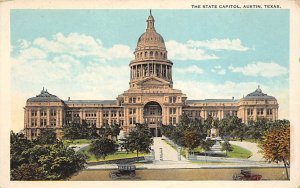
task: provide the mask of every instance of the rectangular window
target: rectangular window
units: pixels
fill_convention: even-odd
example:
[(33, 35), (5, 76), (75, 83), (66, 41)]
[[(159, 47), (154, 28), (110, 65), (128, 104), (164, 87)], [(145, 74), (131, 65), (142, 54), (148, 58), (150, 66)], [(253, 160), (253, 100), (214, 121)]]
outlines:
[(247, 109), (247, 114), (248, 116), (252, 116), (253, 114), (253, 109)]
[(169, 124), (171, 125), (176, 124), (176, 117), (169, 117)]
[(170, 114), (176, 114), (176, 108), (170, 108), (169, 111)]
[(56, 125), (56, 118), (55, 120), (54, 118), (50, 120), (50, 127), (55, 127)]
[(129, 114), (132, 115), (136, 114), (136, 109), (134, 108), (129, 108)]
[(135, 117), (131, 117), (130, 119), (129, 117), (129, 124), (131, 125), (136, 124), (136, 118)]
[(43, 118), (44, 119), (40, 119), (40, 126), (42, 127), (46, 127), (47, 123), (47, 119)]
[(52, 116), (56, 116), (56, 110), (51, 110), (50, 116), (51, 115)]
[(267, 115), (272, 115), (273, 114), (272, 109), (267, 109)]
[(37, 111), (36, 110), (32, 110), (31, 112), (31, 116), (37, 116)]
[(32, 119), (31, 122), (31, 127), (36, 127), (37, 125), (37, 119)]
[(175, 96), (171, 96), (170, 98), (169, 96), (169, 103), (176, 103), (176, 97)]
[(263, 108), (259, 108), (258, 110), (257, 108), (257, 115), (263, 115), (263, 111), (264, 109)]
[(136, 98), (134, 97), (130, 97), (129, 99), (129, 103), (136, 103)]
[(47, 116), (47, 112), (45, 111), (41, 111), (40, 114), (42, 116)]
[(109, 116), (109, 112), (108, 111), (104, 111), (103, 113), (103, 117), (108, 117)]

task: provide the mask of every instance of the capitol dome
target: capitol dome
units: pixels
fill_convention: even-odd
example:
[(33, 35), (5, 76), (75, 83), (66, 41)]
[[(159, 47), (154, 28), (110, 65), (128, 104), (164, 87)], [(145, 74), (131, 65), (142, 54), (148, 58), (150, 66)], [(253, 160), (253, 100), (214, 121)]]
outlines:
[(142, 50), (146, 48), (152, 48), (165, 50), (166, 49), (163, 37), (158, 33), (156, 32), (154, 24), (155, 21), (153, 16), (152, 15), (150, 10), (150, 14), (148, 17), (147, 21), (147, 25), (146, 32), (145, 32), (140, 36), (138, 40), (137, 45), (136, 51), (138, 50)]
[(173, 63), (169, 60), (168, 61), (166, 46), (163, 38), (160, 34), (156, 32), (154, 24), (154, 18), (152, 15), (150, 9), (150, 15), (148, 16), (147, 23), (146, 31), (139, 37), (136, 48), (134, 52), (135, 58), (129, 63), (130, 69), (130, 87), (137, 87), (137, 85), (141, 85), (143, 83), (140, 81), (150, 78), (156, 78), (163, 82), (164, 79), (164, 83), (170, 87), (172, 87), (172, 67)]

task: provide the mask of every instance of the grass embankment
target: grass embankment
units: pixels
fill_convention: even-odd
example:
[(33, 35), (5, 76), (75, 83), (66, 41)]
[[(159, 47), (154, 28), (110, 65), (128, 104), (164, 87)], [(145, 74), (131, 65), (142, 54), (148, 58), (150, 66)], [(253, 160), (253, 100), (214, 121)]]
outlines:
[[(233, 146), (233, 151), (229, 152), (227, 152), (227, 157), (230, 158), (243, 158), (243, 159), (251, 157), (252, 155), (251, 151), (248, 150), (238, 146), (231, 144), (232, 148)], [(180, 154), (185, 157), (186, 157), (187, 151), (189, 149), (185, 148), (181, 148)], [(198, 147), (193, 150), (195, 152), (204, 152), (204, 150), (200, 147)], [(165, 140), (163, 141), (168, 144), (173, 148), (176, 150), (176, 148), (170, 144)], [(224, 157), (226, 157), (225, 155), (224, 153)]]
[(90, 144), (91, 142), (91, 140), (85, 139), (77, 139), (73, 140), (62, 140), (63, 144), (67, 146), (71, 145), (75, 145)]
[[(136, 152), (132, 153), (127, 153), (124, 151), (117, 151), (115, 154), (109, 155), (105, 158), (105, 160), (101, 158), (102, 159), (97, 159), (93, 154), (89, 152), (90, 147), (89, 146), (80, 151), (81, 152), (85, 154), (88, 158), (87, 157), (87, 162), (95, 162), (111, 160), (122, 159), (126, 158), (130, 158), (137, 157), (137, 156)], [(145, 153), (139, 153), (139, 156), (143, 156), (148, 155)]]
[[(260, 142), (260, 140), (258, 139), (250, 139), (246, 138), (248, 139), (243, 139), (243, 142), (249, 142), (259, 144)], [(241, 140), (237, 138), (233, 139), (235, 138), (231, 138), (230, 141), (239, 141)]]
[(229, 152), (227, 152), (227, 157), (232, 158), (248, 158), (252, 156), (252, 155), (251, 151), (248, 150), (238, 146), (231, 144), (232, 148), (233, 146), (233, 151)]

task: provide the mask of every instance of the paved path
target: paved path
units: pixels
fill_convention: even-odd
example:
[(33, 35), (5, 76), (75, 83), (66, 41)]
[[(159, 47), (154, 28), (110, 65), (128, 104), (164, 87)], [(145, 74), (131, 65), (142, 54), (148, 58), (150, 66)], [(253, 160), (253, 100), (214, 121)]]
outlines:
[(76, 152), (81, 150), (85, 148), (91, 144), (75, 144), (77, 145), (72, 144), (74, 145), (69, 145), (69, 147), (74, 149)]
[(230, 143), (246, 149), (252, 152), (252, 156), (249, 158), (247, 159), (254, 161), (265, 161), (265, 159), (264, 159), (262, 154), (258, 152), (261, 150), (258, 147), (256, 143), (254, 143), (243, 141), (244, 142), (236, 141), (230, 141)]
[[(178, 152), (163, 140), (162, 139), (161, 137), (154, 137), (153, 139), (154, 143), (153, 144), (152, 149), (154, 149), (155, 155), (155, 160), (160, 160), (160, 148), (162, 148), (163, 154), (163, 161), (178, 161)], [(186, 161), (186, 159), (182, 156), (181, 155), (181, 160), (184, 161)]]

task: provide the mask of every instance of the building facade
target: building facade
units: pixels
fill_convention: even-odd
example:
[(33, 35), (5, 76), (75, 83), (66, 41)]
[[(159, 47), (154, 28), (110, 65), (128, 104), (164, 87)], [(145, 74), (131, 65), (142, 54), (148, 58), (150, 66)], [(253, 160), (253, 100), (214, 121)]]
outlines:
[(173, 88), (172, 73), (173, 62), (168, 59), (165, 45), (163, 37), (155, 31), (153, 15), (149, 14), (146, 31), (139, 38), (134, 52), (135, 58), (129, 63), (130, 71), (130, 76), (129, 89), (125, 91), (114, 100), (63, 100), (43, 89), (39, 95), (28, 99), (24, 108), (24, 127), (26, 136), (31, 139), (36, 137), (43, 128), (54, 128), (60, 138), (63, 125), (73, 122), (82, 123), (84, 120), (89, 126), (94, 125), (98, 128), (109, 126), (113, 124), (120, 124), (126, 134), (134, 127), (136, 123), (146, 123), (154, 136), (160, 135), (160, 126), (167, 125), (177, 125), (183, 112), (193, 118), (204, 120), (209, 116), (220, 119), (229, 116), (235, 115), (242, 119), (246, 124), (251, 120), (256, 120), (260, 118), (266, 118), (270, 120), (274, 120), (278, 119), (278, 104), (276, 98), (263, 93), (259, 87), (253, 92), (239, 100), (233, 99), (216, 99), (194, 100), (187, 100), (187, 96), (180, 90)]

